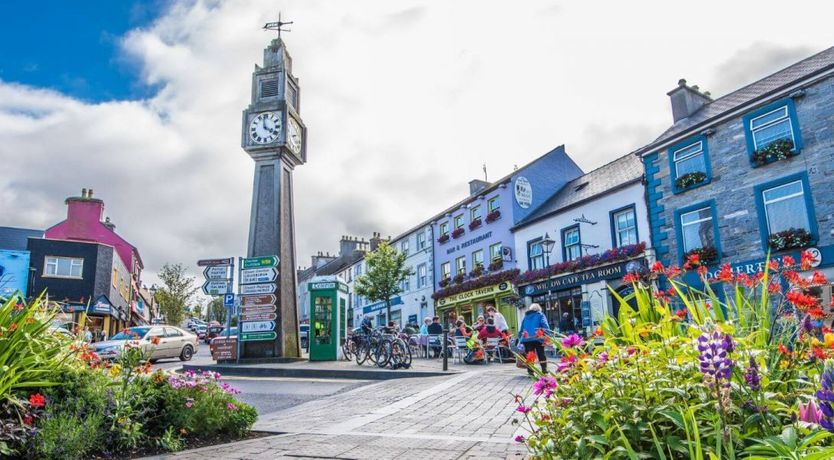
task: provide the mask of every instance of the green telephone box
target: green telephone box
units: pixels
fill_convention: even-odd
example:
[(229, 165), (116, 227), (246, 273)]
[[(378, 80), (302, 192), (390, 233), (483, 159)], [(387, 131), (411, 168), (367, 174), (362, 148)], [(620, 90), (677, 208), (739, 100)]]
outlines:
[(309, 348), (309, 361), (324, 361), (337, 360), (342, 358), (341, 346), (345, 338), (346, 310), (348, 295), (348, 288), (346, 284), (332, 278), (324, 280), (315, 279), (308, 284), (308, 290), (310, 294), (310, 313)]

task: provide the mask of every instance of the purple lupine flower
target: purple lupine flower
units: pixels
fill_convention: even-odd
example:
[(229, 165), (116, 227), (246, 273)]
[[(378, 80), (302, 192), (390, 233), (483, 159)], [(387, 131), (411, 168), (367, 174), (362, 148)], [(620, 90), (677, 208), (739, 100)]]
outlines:
[(716, 331), (710, 333), (704, 332), (698, 339), (698, 343), (697, 347), (699, 352), (700, 370), (703, 374), (711, 376), (717, 381), (729, 381), (734, 363), (729, 355), (735, 348), (731, 335)]
[(745, 379), (747, 384), (751, 390), (755, 391), (759, 391), (761, 388), (761, 377), (759, 373), (759, 368), (754, 358), (750, 355), (749, 361), (749, 365), (745, 374)]
[(819, 403), (818, 408), (822, 414), (819, 423), (823, 428), (830, 432), (834, 432), (834, 407), (831, 406), (834, 401), (834, 362), (828, 360), (825, 365), (825, 370), (821, 377), (821, 389), (817, 391), (815, 395)]

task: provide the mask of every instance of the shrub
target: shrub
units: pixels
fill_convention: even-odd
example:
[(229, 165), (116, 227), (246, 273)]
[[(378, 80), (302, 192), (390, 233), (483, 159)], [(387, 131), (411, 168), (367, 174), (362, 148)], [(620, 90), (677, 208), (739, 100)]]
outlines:
[(91, 414), (84, 416), (78, 416), (71, 413), (61, 411), (47, 416), (39, 423), (38, 432), (34, 443), (36, 458), (61, 459), (73, 459), (88, 458), (89, 454), (94, 452), (100, 447), (100, 443), (103, 423), (103, 414)]

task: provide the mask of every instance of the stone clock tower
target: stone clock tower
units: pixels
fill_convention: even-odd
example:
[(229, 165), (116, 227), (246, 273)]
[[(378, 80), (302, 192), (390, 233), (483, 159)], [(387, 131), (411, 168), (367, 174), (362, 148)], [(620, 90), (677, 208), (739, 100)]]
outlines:
[(306, 161), (306, 129), (300, 117), (300, 95), (298, 81), (292, 74), (292, 60), (279, 33), (278, 38), (274, 39), (264, 51), (263, 67), (256, 65), (252, 77), (251, 103), (243, 112), (241, 145), (255, 162), (254, 181), (247, 256), (254, 257), (275, 255), (279, 257), (276, 299), (275, 340), (242, 342), (241, 359), (296, 358), (300, 356), (297, 318), (293, 195), (292, 170)]

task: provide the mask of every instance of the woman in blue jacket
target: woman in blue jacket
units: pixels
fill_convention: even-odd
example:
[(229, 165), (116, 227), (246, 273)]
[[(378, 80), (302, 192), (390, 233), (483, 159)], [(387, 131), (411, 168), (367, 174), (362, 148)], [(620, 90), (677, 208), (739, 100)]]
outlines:
[[(526, 356), (529, 352), (534, 351), (537, 356), (543, 373), (547, 373), (547, 364), (544, 346), (544, 335), (539, 334), (548, 334), (551, 332), (545, 315), (541, 313), (541, 308), (538, 303), (531, 304), (522, 321), (520, 329), (521, 338), (520, 340), (524, 347)], [(528, 367), (528, 374), (533, 375), (532, 369)]]

